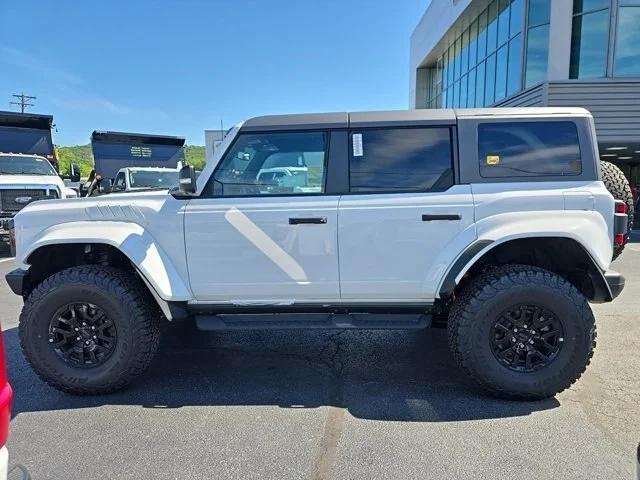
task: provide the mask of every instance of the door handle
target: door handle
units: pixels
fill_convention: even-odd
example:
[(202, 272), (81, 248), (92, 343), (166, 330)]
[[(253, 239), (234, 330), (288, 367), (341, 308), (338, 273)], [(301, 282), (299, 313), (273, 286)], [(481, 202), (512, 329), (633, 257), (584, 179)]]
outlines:
[(289, 225), (308, 224), (327, 224), (327, 217), (289, 217)]
[(422, 214), (422, 221), (436, 221), (440, 220), (451, 221), (457, 221), (462, 219), (461, 214)]

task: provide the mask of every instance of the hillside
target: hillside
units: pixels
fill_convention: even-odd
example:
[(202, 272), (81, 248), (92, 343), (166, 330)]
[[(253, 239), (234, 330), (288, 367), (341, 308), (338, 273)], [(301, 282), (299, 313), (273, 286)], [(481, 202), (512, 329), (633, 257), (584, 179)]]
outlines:
[[(88, 176), (93, 167), (93, 158), (90, 144), (85, 145), (67, 146), (56, 146), (56, 151), (60, 166), (61, 173), (68, 175), (71, 163), (75, 163), (79, 165), (81, 170), (81, 175), (84, 177)], [(184, 147), (185, 153), (185, 158), (188, 163), (194, 165), (197, 170), (201, 170), (205, 163), (205, 146), (187, 145)]]

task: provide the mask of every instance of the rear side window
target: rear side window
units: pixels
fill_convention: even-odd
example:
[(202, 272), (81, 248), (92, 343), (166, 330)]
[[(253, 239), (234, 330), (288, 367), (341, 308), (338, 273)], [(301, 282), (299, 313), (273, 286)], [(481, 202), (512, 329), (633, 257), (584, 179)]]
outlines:
[(451, 134), (450, 129), (445, 127), (436, 127), (432, 128), (413, 128), (367, 129), (350, 132), (350, 192), (358, 192), (430, 191), (445, 190), (453, 185)]
[(515, 122), (483, 123), (478, 126), (480, 173), (484, 178), (546, 176), (572, 176), (581, 174), (582, 168), (577, 128), (573, 122)]

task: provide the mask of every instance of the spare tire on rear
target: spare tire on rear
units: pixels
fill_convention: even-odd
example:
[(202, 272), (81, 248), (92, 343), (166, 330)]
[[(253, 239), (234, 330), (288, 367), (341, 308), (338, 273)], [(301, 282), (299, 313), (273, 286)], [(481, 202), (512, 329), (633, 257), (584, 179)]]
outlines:
[(623, 245), (614, 247), (613, 259), (616, 259), (622, 252), (629, 239), (634, 220), (634, 208), (633, 197), (629, 182), (623, 172), (615, 164), (601, 160), (601, 174), (602, 180), (608, 190), (615, 199), (624, 201), (627, 206), (628, 218), (628, 225), (627, 232)]

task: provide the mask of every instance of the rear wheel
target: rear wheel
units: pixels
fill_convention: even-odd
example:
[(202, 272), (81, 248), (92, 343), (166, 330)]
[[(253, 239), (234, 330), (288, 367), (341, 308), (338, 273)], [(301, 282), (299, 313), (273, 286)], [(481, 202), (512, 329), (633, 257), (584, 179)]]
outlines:
[(628, 180), (622, 171), (613, 163), (602, 161), (601, 164), (602, 180), (608, 190), (612, 195), (616, 199), (624, 201), (627, 206), (628, 220), (627, 234), (623, 245), (614, 247), (613, 259), (617, 258), (622, 252), (628, 240), (634, 221), (634, 205), (632, 192)]
[(594, 318), (587, 301), (572, 284), (555, 274), (540, 268), (522, 265), (508, 265), (491, 269), (473, 279), (462, 290), (449, 314), (448, 327), (449, 345), (459, 366), (486, 391), (499, 397), (515, 399), (540, 399), (552, 396), (570, 386), (582, 375), (592, 356), (596, 335)]
[(70, 268), (57, 273), (45, 280), (33, 290), (26, 300), (20, 318), (19, 330), (21, 345), (26, 358), (36, 373), (47, 383), (61, 390), (77, 394), (96, 394), (112, 392), (127, 385), (148, 367), (157, 349), (159, 341), (159, 311), (136, 276), (107, 266), (88, 265)]

